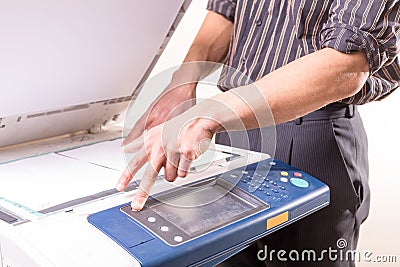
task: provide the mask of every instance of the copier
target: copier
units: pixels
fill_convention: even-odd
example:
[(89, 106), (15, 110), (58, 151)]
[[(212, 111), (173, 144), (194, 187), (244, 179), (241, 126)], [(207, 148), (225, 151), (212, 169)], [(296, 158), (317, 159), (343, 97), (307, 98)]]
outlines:
[[(146, 1), (122, 0), (78, 0), (6, 1), (0, 0), (0, 86), (1, 94), (0, 117), (0, 267), (75, 266), (212, 266), (238, 252), (254, 241), (324, 207), (329, 204), (329, 188), (314, 177), (272, 158), (268, 155), (238, 148), (214, 145), (198, 160), (194, 162), (189, 177), (170, 184), (163, 180), (161, 172), (143, 212), (132, 212), (129, 206), (138, 186), (140, 172), (125, 192), (117, 192), (114, 187), (121, 172), (126, 167), (126, 158), (119, 148), (124, 132), (123, 121), (128, 105), (139, 118), (152, 101), (141, 95), (144, 83), (191, 2), (182, 0)], [(147, 87), (147, 95), (157, 95)]]

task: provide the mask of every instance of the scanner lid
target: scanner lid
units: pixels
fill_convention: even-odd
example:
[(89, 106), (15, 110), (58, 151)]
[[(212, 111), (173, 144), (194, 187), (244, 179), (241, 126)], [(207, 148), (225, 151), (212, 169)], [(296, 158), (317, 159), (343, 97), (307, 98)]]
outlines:
[[(190, 2), (182, 0), (151, 0), (143, 1), (121, 0), (110, 1), (106, 0), (44, 0), (39, 3), (26, 0), (0, 1), (0, 86), (1, 90), (0, 121), (0, 147), (8, 145), (92, 128), (111, 119), (125, 109), (134, 94), (135, 89), (150, 72)], [(120, 104), (113, 108), (109, 104)], [(24, 136), (17, 133), (25, 131)], [(96, 111), (91, 107), (96, 104)]]

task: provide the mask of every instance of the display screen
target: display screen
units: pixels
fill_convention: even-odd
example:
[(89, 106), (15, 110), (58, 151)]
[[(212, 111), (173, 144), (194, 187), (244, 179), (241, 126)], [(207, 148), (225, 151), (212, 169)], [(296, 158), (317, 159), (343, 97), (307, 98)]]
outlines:
[(190, 186), (177, 188), (159, 194), (148, 200), (144, 209), (141, 212), (133, 211), (130, 205), (121, 207), (121, 211), (125, 213), (145, 227), (170, 245), (178, 245), (189, 240), (240, 221), (259, 212), (269, 208), (268, 204), (255, 197), (250, 193), (221, 178), (211, 178), (200, 182), (194, 183)]
[[(168, 204), (164, 203), (160, 203), (151, 207), (152, 210), (179, 228), (187, 234), (191, 236), (215, 228), (243, 215), (255, 209), (255, 205), (235, 194), (227, 191), (224, 187), (219, 184), (202, 188), (180, 196), (170, 200), (168, 200)], [(221, 195), (216, 201), (216, 196)], [(213, 199), (210, 203), (206, 203)]]

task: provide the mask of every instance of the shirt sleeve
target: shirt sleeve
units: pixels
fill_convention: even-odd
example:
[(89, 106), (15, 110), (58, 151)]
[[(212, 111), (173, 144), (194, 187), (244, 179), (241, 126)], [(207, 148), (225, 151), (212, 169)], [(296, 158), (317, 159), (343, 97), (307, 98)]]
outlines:
[(372, 75), (383, 67), (392, 64), (400, 50), (398, 44), (400, 40), (400, 18), (399, 1), (391, 0), (379, 0), (357, 1), (337, 0), (331, 6), (328, 19), (321, 30), (321, 47), (329, 47), (345, 53), (352, 53), (358, 51), (363, 51), (367, 54), (370, 72)]
[(368, 60), (370, 75), (362, 89), (355, 95), (347, 99), (342, 100), (342, 102), (354, 104), (364, 104), (375, 100), (379, 100), (385, 98), (399, 86), (400, 76), (400, 63), (398, 57), (400, 50), (400, 1), (396, 0), (378, 0), (358, 1), (336, 0), (331, 6), (328, 18), (324, 24), (320, 34), (321, 42), (321, 48), (325, 47), (329, 47), (344, 53), (351, 53), (359, 51), (364, 51)]
[(393, 92), (399, 87), (400, 75), (400, 70), (398, 58), (396, 58), (395, 62), (387, 66), (383, 67), (374, 74), (369, 77), (364, 85), (360, 91), (355, 95), (341, 101), (343, 103), (360, 105), (368, 103), (377, 100), (381, 100), (385, 98)]
[(227, 19), (233, 22), (234, 21), (236, 5), (237, 0), (209, 0), (207, 6), (207, 10), (212, 11), (219, 14), (223, 16)]

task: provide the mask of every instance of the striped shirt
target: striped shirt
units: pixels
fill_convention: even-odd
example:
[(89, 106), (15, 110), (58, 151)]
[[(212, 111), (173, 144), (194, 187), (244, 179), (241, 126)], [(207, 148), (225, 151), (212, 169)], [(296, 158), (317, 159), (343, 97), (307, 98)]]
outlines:
[(368, 59), (370, 74), (365, 86), (355, 95), (340, 102), (351, 104), (362, 104), (383, 98), (392, 92), (399, 86), (400, 76), (400, 62), (398, 56), (400, 49), (400, 1), (388, 0), (262, 0), (209, 0), (207, 9), (223, 16), (234, 23), (234, 29), (226, 61), (226, 65), (233, 68), (225, 68), (222, 74), (220, 84), (222, 88), (227, 89), (250, 83), (259, 79), (278, 68), (296, 59), (325, 47), (329, 47), (344, 53), (352, 53), (358, 51), (364, 51)]

